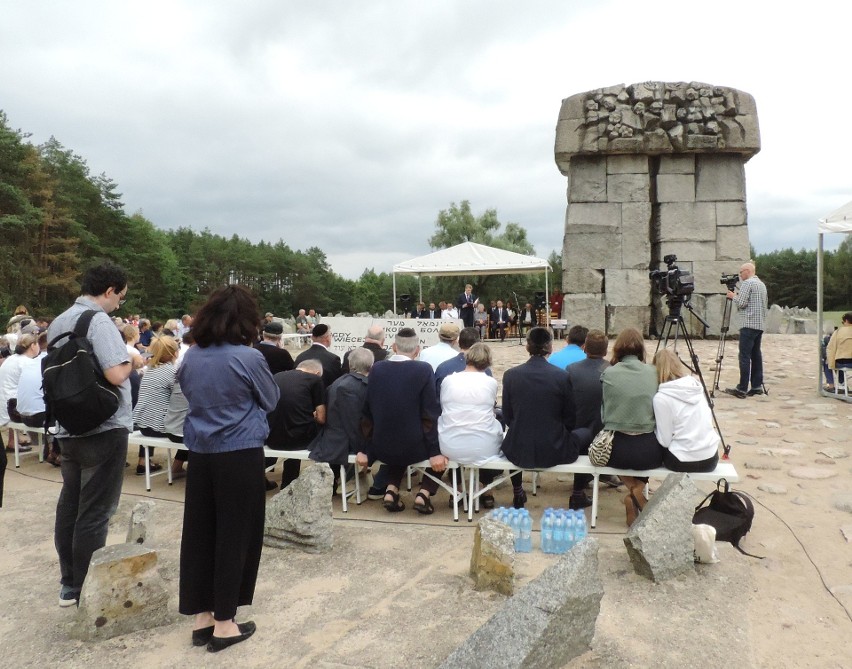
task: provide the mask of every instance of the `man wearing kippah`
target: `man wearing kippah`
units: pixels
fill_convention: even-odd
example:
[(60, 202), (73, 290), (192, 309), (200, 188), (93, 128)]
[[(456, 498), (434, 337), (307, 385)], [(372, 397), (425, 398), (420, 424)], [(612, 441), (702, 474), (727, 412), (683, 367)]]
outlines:
[(327, 324), (320, 323), (314, 327), (311, 333), (312, 341), (312, 346), (297, 357), (295, 361), (297, 367), (302, 360), (313, 359), (318, 360), (323, 366), (322, 380), (326, 389), (338, 378), (342, 375), (342, 366), (340, 358), (334, 353), (330, 351), (332, 340), (332, 334)]

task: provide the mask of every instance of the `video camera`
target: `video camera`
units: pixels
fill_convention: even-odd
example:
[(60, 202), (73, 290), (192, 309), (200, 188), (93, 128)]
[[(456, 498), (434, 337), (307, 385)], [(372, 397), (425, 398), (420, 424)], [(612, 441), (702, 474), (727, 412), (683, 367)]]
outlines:
[(649, 277), (659, 294), (682, 299), (684, 303), (689, 301), (695, 288), (693, 275), (680, 269), (676, 264), (677, 258), (675, 254), (665, 255), (663, 260), (667, 267), (665, 270), (654, 270), (649, 273)]
[(739, 274), (722, 274), (720, 280), (720, 284), (726, 285), (726, 286), (729, 291), (733, 291), (739, 281)]

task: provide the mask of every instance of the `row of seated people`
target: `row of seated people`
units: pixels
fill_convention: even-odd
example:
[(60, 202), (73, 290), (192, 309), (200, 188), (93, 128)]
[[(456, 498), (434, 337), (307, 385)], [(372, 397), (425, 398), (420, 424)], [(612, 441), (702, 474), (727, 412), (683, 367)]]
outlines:
[[(490, 376), (491, 352), (486, 344), (479, 343), (475, 327), (461, 330), (449, 322), (440, 328), (441, 343), (421, 352), (415, 332), (404, 329), (398, 333), (389, 358), (373, 364), (373, 351), (363, 348), (347, 353), (349, 372), (322, 392), (320, 367), (301, 366), (296, 371), (275, 376), (285, 406), (301, 406), (298, 412), (277, 408), (279, 435), (269, 437), (275, 448), (309, 449), (314, 460), (344, 465), (350, 453), (358, 453), (359, 466), (366, 467), (378, 460), (385, 464), (377, 473), (369, 498), (382, 498), (389, 512), (405, 509), (398, 490), (407, 465), (429, 459), (431, 467), (415, 497), (414, 510), (427, 514), (434, 512), (431, 499), (449, 459), (478, 467), (501, 455), (521, 468), (543, 468), (575, 461), (600, 428), (615, 432), (611, 466), (623, 469), (653, 469), (664, 465), (675, 471), (713, 471), (718, 460), (719, 439), (699, 382), (670, 350), (659, 351), (653, 366), (645, 363), (644, 339), (636, 329), (625, 330), (616, 340), (611, 361), (604, 360), (609, 342), (601, 331), (590, 331), (583, 342), (584, 358), (563, 369), (547, 362), (552, 349), (552, 336), (546, 328), (533, 328), (526, 339), (530, 360), (506, 372), (503, 379), (502, 423), (496, 411), (498, 382)], [(644, 480), (625, 477), (627, 518), (630, 523), (645, 503)], [(590, 477), (577, 475), (568, 506), (581, 509), (590, 503), (584, 491)], [(519, 508), (527, 502), (519, 474), (513, 478), (513, 505)], [(497, 472), (481, 469), (480, 484), (490, 484)], [(380, 350), (381, 332), (371, 331), (367, 341)], [(299, 470), (295, 465), (281, 482), (286, 485)], [(286, 380), (298, 372), (306, 376), (297, 384)], [(427, 353), (447, 348), (440, 361)], [(483, 495), (483, 506), (494, 506), (493, 496)]]

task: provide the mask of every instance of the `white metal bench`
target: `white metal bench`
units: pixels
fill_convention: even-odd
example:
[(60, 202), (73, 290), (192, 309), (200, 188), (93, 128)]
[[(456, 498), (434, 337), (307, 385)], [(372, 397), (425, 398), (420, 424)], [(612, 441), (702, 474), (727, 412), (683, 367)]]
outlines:
[[(598, 510), (598, 484), (601, 475), (611, 475), (637, 477), (664, 478), (673, 472), (665, 467), (649, 470), (626, 470), (609, 467), (596, 467), (590, 463), (588, 456), (580, 456), (575, 462), (542, 469), (529, 469), (518, 467), (504, 458), (498, 458), (478, 467), (467, 467), (469, 476), (468, 505), (468, 522), (472, 521), (473, 512), (478, 510), (479, 504), (478, 500), (481, 495), (489, 491), (514, 474), (520, 472), (533, 472), (533, 494), (535, 494), (536, 478), (539, 473), (550, 473), (591, 474), (593, 478), (593, 486), (590, 524), (593, 529), (596, 525)], [(730, 482), (738, 481), (739, 477), (734, 466), (730, 461), (720, 460), (713, 472), (701, 473), (689, 473), (690, 477), (696, 480), (716, 480), (724, 477)], [(490, 484), (477, 491), (478, 469), (503, 470), (503, 474), (497, 476)]]
[[(174, 442), (167, 438), (149, 437), (137, 431), (130, 434), (129, 443), (134, 445), (145, 446), (145, 485), (147, 491), (151, 492), (151, 478), (165, 474), (168, 480), (168, 484), (172, 485), (173, 481), (171, 468), (172, 462), (172, 450), (188, 450), (185, 444)], [(357, 504), (361, 504), (360, 483), (356, 475), (355, 480), (355, 491), (347, 491), (345, 465), (340, 465), (342, 507), (344, 512), (348, 512), (348, 497), (355, 495)], [(310, 452), (306, 450), (287, 451), (275, 450), (264, 446), (264, 453), (265, 457), (304, 460), (310, 460)], [(150, 468), (150, 459), (148, 447), (166, 449), (167, 457), (167, 464), (162, 471), (151, 473)], [(355, 464), (355, 455), (349, 455), (349, 463)]]
[[(15, 467), (20, 468), (20, 457), (23, 455), (38, 455), (39, 462), (43, 462), (44, 429), (31, 427), (24, 424), (16, 422), (9, 422), (4, 427), (13, 431), (13, 442)], [(37, 444), (33, 446), (32, 450), (27, 452), (20, 452), (19, 431), (34, 433), (37, 435)]]

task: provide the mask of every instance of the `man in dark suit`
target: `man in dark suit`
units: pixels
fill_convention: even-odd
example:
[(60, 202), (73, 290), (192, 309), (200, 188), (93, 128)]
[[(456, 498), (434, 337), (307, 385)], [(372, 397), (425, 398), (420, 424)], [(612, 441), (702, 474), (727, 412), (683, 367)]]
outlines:
[[(399, 499), (399, 487), (407, 466), (428, 459), (431, 467), (425, 471), (440, 479), (448, 460), (440, 452), (437, 431), (437, 420), (441, 410), (436, 397), (432, 366), (416, 359), (420, 349), (418, 334), (412, 328), (401, 328), (395, 338), (392, 356), (374, 365), (370, 374), (364, 411), (365, 423), (372, 429), (372, 437), (367, 446), (367, 453), (358, 453), (359, 467), (379, 459), (387, 465), (387, 482), (384, 499), (384, 507), (391, 512), (403, 511), (405, 506)], [(423, 477), (420, 490), (415, 497), (414, 508), (421, 514), (431, 514), (434, 510), (430, 499), (437, 491), (438, 483), (427, 475)]]
[(327, 324), (320, 323), (314, 327), (311, 333), (312, 341), (312, 346), (298, 356), (295, 361), (297, 367), (302, 360), (313, 359), (318, 360), (323, 366), (322, 380), (326, 389), (338, 378), (342, 375), (342, 366), (340, 358), (334, 353), (329, 350), (332, 340), (332, 334)]
[[(549, 364), (546, 357), (552, 351), (552, 336), (547, 328), (535, 327), (527, 335), (527, 347), (530, 357), (527, 362), (506, 371), (503, 377), (502, 410), (508, 431), (501, 448), (508, 460), (519, 467), (530, 468), (544, 468), (576, 461), (582, 448), (588, 449), (593, 434), (587, 427), (576, 428), (576, 409), (567, 373)], [(513, 507), (522, 508), (527, 500), (519, 475), (513, 475), (514, 494)]]
[(526, 303), (524, 307), (518, 315), (518, 325), (521, 335), (523, 336), (525, 331), (527, 331), (537, 324), (537, 320), (535, 312), (530, 303)]
[[(272, 321), (265, 321), (261, 341), (257, 343), (255, 347), (265, 358), (273, 376), (281, 372), (295, 370), (295, 364), (289, 352), (279, 346), (280, 339), (283, 332), (283, 326), (280, 322)], [(266, 490), (272, 490), (278, 487), (276, 483), (266, 477)], [(266, 467), (274, 466), (277, 458), (265, 458)], [(175, 462), (179, 462), (178, 458), (187, 452), (178, 451), (175, 458)], [(290, 465), (291, 469), (298, 466), (299, 461), (295, 461), (296, 465)], [(184, 471), (181, 463), (180, 472)]]
[(272, 321), (265, 324), (263, 328), (262, 339), (256, 346), (266, 360), (273, 375), (279, 372), (288, 371), (294, 369), (295, 365), (292, 357), (288, 351), (280, 347), (281, 336), (283, 333), (283, 324), (277, 321)]
[(491, 314), (491, 322), (494, 335), (492, 336), (499, 336), (501, 341), (505, 341), (506, 331), (510, 319), (508, 311), (503, 305), (502, 301), (498, 300), (495, 308), (492, 309)]
[[(608, 343), (605, 333), (600, 330), (590, 330), (586, 335), (583, 347), (587, 357), (579, 361), (569, 364), (566, 369), (576, 408), (576, 426), (588, 428), (594, 437), (603, 427), (601, 414), (602, 400), (602, 390), (601, 375), (610, 363), (605, 359)], [(568, 506), (572, 509), (579, 509), (591, 506), (592, 502), (583, 491), (593, 477), (586, 474), (574, 474), (574, 489)], [(580, 448), (580, 454), (586, 455), (589, 450)]]
[(459, 316), (462, 320), (465, 327), (473, 327), (474, 319), (474, 314), (478, 300), (477, 296), (472, 294), (472, 284), (467, 284), (463, 293), (457, 297), (456, 306), (458, 308)]
[[(374, 357), (374, 363), (383, 360), (387, 357), (388, 353), (384, 346), (385, 336), (383, 325), (372, 325), (368, 330), (362, 347), (370, 351)], [(352, 351), (347, 351), (343, 358), (342, 369), (342, 374), (350, 373), (349, 358)]]
[(428, 308), (421, 312), (420, 318), (434, 320), (439, 320), (441, 317), (441, 310), (437, 308), (434, 302), (430, 302)]

